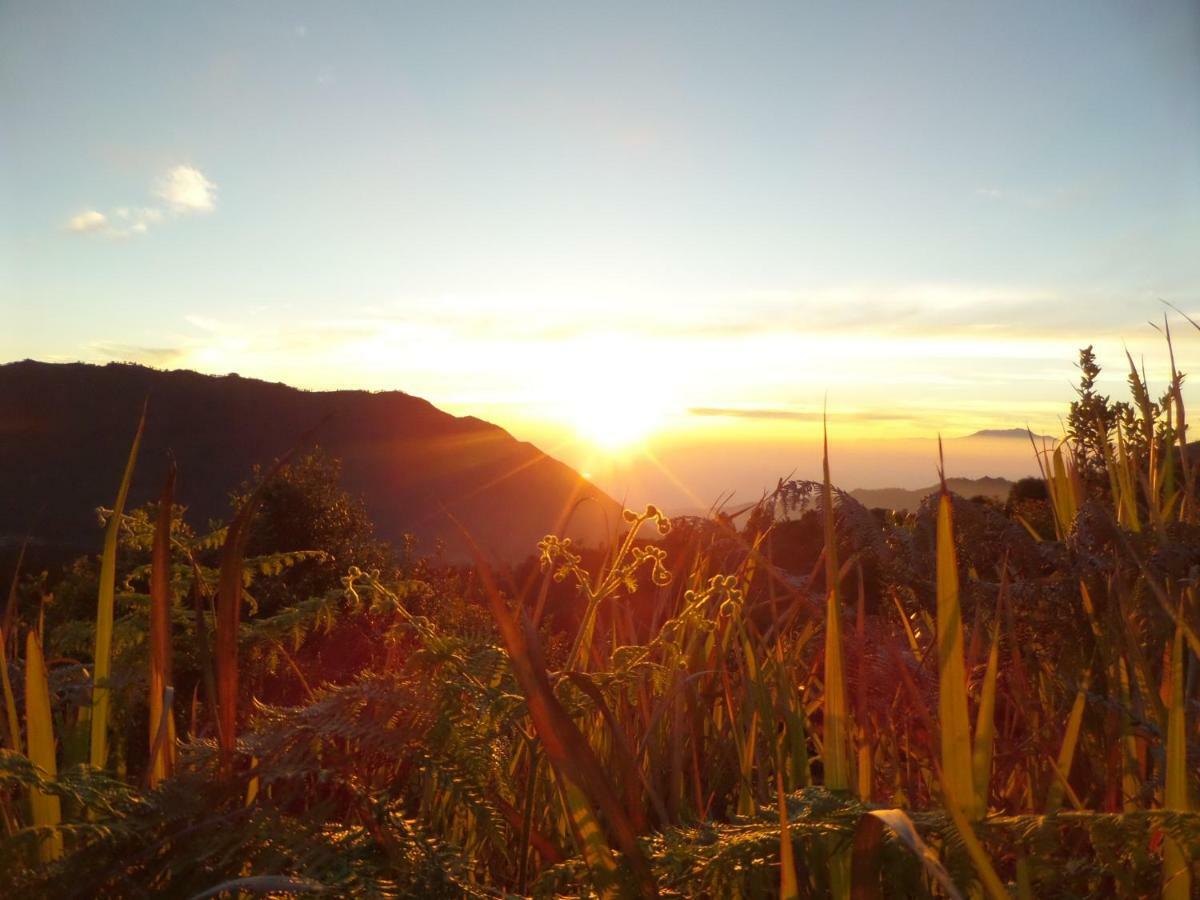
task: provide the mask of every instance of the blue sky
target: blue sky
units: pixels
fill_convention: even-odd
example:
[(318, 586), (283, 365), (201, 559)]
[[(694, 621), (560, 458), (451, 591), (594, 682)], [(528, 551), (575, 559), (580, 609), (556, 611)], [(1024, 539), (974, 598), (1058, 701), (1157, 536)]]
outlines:
[(857, 422), (901, 408), (886, 433), (1050, 422), (1069, 399), (1075, 348), (1092, 341), (1109, 351), (1116, 381), (1121, 341), (1154, 359), (1162, 355), (1146, 320), (1162, 315), (1161, 299), (1200, 312), (1200, 8), (1194, 3), (596, 4), (50, 3), (0, 5), (0, 359), (125, 359), (266, 377), (312, 387), (403, 388), (458, 412), (477, 411), (534, 438), (579, 425), (579, 400), (594, 404), (610, 388), (654, 392), (653, 415), (685, 432), (691, 407), (810, 412), (825, 396)]

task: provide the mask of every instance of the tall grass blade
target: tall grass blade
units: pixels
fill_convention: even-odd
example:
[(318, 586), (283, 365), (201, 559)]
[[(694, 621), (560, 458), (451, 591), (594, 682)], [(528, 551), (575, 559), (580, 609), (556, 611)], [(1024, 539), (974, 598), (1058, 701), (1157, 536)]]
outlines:
[(1186, 411), (1182, 391), (1184, 375), (1177, 369), (1169, 323), (1164, 313), (1164, 332), (1166, 340), (1171, 371), (1170, 395), (1173, 401), (1175, 416), (1175, 431), (1179, 446), (1179, 461), (1185, 489), (1180, 503), (1179, 516), (1181, 521), (1192, 522), (1195, 518), (1196, 493), (1195, 488), (1195, 467), (1188, 449), (1187, 436)]
[(615, 897), (619, 869), (594, 808), (585, 794), (576, 783), (557, 772), (564, 804), (570, 818), (571, 828), (599, 895), (604, 898)]
[(1072, 476), (1064, 459), (1062, 444), (1054, 449), (1053, 460), (1053, 466), (1056, 488), (1056, 496), (1058, 501), (1062, 527), (1064, 535), (1075, 518), (1077, 511), (1077, 506)]
[[(1172, 646), (1170, 666), (1170, 683), (1166, 748), (1166, 778), (1164, 802), (1165, 809), (1181, 812), (1191, 812), (1191, 806), (1188, 794), (1187, 745), (1185, 706), (1184, 647), (1183, 628), (1177, 625)], [(1185, 900), (1191, 896), (1192, 882), (1190, 854), (1178, 842), (1168, 836), (1164, 840), (1162, 897), (1166, 900)], [(1178, 619), (1182, 622), (1182, 608)]]
[(96, 769), (103, 769), (107, 761), (111, 692), (108, 683), (111, 672), (111, 657), (114, 617), (116, 564), (117, 547), (122, 517), (146, 421), (146, 409), (144, 405), (109, 522), (106, 528), (100, 567), (94, 660), (92, 701), (90, 713), (90, 765)]
[[(47, 673), (40, 643), (33, 630), (27, 634), (26, 654), (25, 693), (28, 758), (51, 779), (57, 776), (56, 754)], [(61, 821), (61, 803), (59, 797), (31, 787), (29, 796), (33, 825), (39, 828), (57, 828)], [(40, 839), (37, 853), (41, 862), (48, 862), (60, 858), (63, 853), (62, 833), (56, 830)]]
[(1086, 675), (1078, 690), (1069, 714), (1063, 740), (1055, 766), (1058, 776), (1053, 779), (1048, 791), (1046, 806), (1047, 813), (1053, 813), (1061, 807), (1064, 795), (1070, 786), (1068, 780), (1072, 768), (1082, 726), (1086, 702), (1088, 679)]
[(150, 584), (150, 630), (149, 713), (150, 766), (149, 783), (152, 788), (173, 773), (175, 761), (175, 728), (173, 710), (163, 704), (168, 688), (173, 688), (170, 619), (170, 549), (172, 513), (176, 472), (173, 462), (169, 468), (160, 498), (152, 549)]
[[(21, 753), (21, 738), (17, 708), (8, 668), (7, 652), (9, 639), (13, 636), (13, 627), (19, 578), (28, 542), (27, 538), (23, 542), (15, 565), (4, 614), (3, 624), (0, 628), (0, 683), (2, 687), (6, 713), (4, 721), (6, 746), (17, 753)], [(14, 640), (14, 653), (19, 651)]]
[(936, 568), (939, 721), (943, 790), (947, 806), (956, 806), (967, 819), (975, 819), (981, 815), (974, 786), (971, 736), (968, 711), (957, 557), (954, 542), (952, 503), (949, 493), (943, 488), (939, 501), (937, 525)]
[(7, 634), (0, 631), (0, 684), (3, 690), (3, 698), (5, 705), (5, 738), (7, 747), (17, 753), (21, 753), (21, 735), (15, 697), (10, 678), (7, 654)]
[[(822, 499), (823, 503), (826, 577), (826, 637), (824, 661), (824, 695), (823, 699), (824, 737), (822, 752), (826, 788), (837, 791), (848, 791), (851, 787), (848, 740), (849, 728), (840, 616), (839, 576), (832, 487), (829, 460), (827, 423), (823, 437), (823, 476)], [(852, 853), (848, 849), (833, 852), (829, 861), (830, 883), (835, 900), (848, 896), (852, 886)]]
[(855, 632), (858, 663), (857, 670), (858, 684), (856, 694), (855, 718), (857, 753), (857, 794), (864, 803), (871, 803), (874, 775), (873, 750), (873, 736), (870, 729), (871, 721), (868, 709), (868, 698), (871, 692), (870, 669), (867, 663), (866, 616), (866, 592), (862, 566), (860, 562), (856, 566), (858, 586), (858, 599)]
[(800, 896), (794, 849), (790, 835), (786, 797), (784, 789), (782, 764), (783, 755), (781, 751), (778, 755), (776, 776), (780, 825), (780, 900), (799, 900)]
[(839, 573), (828, 447), (827, 428), (824, 439), (823, 468), (823, 502), (827, 604), (826, 602), (826, 635), (824, 665), (824, 700), (822, 712), (824, 719), (823, 759), (826, 786), (833, 790), (848, 790), (851, 785), (849, 769), (847, 705), (840, 616), (840, 602), (838, 586)]

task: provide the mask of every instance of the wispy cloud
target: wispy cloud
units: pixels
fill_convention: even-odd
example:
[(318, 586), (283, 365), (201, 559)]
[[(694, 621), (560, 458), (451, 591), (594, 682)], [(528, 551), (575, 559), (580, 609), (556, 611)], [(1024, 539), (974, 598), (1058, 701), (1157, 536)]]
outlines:
[[(1046, 288), (932, 283), (913, 285), (851, 285), (694, 296), (686, 321), (681, 321), (673, 297), (658, 303), (654, 297), (637, 295), (613, 301), (556, 302), (551, 296), (433, 296), (339, 309), (334, 323), (325, 313), (307, 322), (290, 314), (285, 327), (274, 325), (269, 330), (305, 348), (386, 335), (433, 334), (448, 345), (501, 344), (515, 348), (544, 347), (608, 335), (617, 346), (630, 339), (654, 346), (665, 344), (694, 347), (697, 353), (740, 351), (763, 343), (803, 345), (806, 357), (825, 356), (835, 344), (859, 355), (902, 352), (907, 360), (923, 354), (940, 359), (1010, 352), (1016, 358), (1059, 359), (1061, 341), (1075, 342), (1080, 331), (1069, 319), (1070, 302), (1088, 302), (1096, 314), (1088, 337), (1098, 341), (1142, 332), (1145, 313), (1119, 308), (1112, 293), (1082, 290), (1068, 294)], [(202, 331), (227, 333), (240, 330), (237, 322), (216, 323), (206, 316), (187, 316), (188, 323)], [(1003, 375), (1007, 381), (1033, 376), (1027, 366)], [(250, 305), (242, 313), (253, 318), (266, 311)], [(1037, 334), (1030, 334), (1028, 322), (1038, 320)]]
[[(423, 300), (418, 319), (457, 332), (519, 338), (564, 339), (607, 331), (663, 337), (719, 339), (781, 333), (818, 334), (866, 334), (1027, 336), (1029, 317), (1035, 314), (1044, 327), (1062, 304), (1062, 293), (1044, 287), (961, 283), (863, 284), (809, 285), (788, 289), (658, 295), (637, 293), (616, 297), (562, 297), (549, 294), (441, 297)], [(376, 307), (368, 312), (375, 320), (409, 321), (414, 318), (412, 302)], [(677, 314), (682, 303), (687, 303), (687, 317)]]
[[(166, 220), (166, 211), (158, 206), (119, 206), (107, 212), (89, 208), (72, 215), (63, 226), (70, 233), (97, 235), (112, 238), (125, 238), (143, 234)], [(165, 203), (166, 210), (175, 215), (214, 211), (217, 187), (200, 170), (188, 165), (179, 165), (170, 169), (156, 180), (153, 194)]]
[[(810, 410), (794, 410), (762, 408), (716, 407), (690, 407), (687, 412), (692, 416), (805, 422), (821, 422), (825, 416), (825, 412)], [(855, 412), (839, 411), (829, 414), (829, 418), (842, 420), (904, 422), (914, 421), (917, 417), (906, 414), (888, 413), (877, 411), (859, 411)]]
[(145, 231), (148, 226), (162, 221), (163, 217), (162, 211), (151, 207), (134, 208), (120, 207), (115, 210), (114, 217), (117, 221), (127, 223), (130, 230), (136, 232)]
[(184, 317), (187, 322), (193, 326), (203, 331), (214, 333), (227, 330), (225, 324), (217, 320), (207, 316), (196, 314), (189, 314)]
[(1139, 326), (1141, 316), (1130, 316), (1128, 300), (1112, 288), (1084, 285), (1072, 290), (1035, 285), (930, 282), (902, 284), (839, 284), (749, 292), (727, 297), (695, 301), (687, 321), (665, 319), (654, 325), (655, 332), (700, 337), (723, 338), (786, 332), (810, 335), (854, 334), (917, 337), (1010, 338), (1027, 341), (1030, 321), (1039, 322), (1038, 336), (1078, 334), (1077, 304), (1086, 303), (1094, 314), (1089, 334), (1100, 336)]
[(1067, 208), (1087, 200), (1094, 191), (1083, 185), (1057, 187), (1038, 190), (1003, 188), (993, 185), (977, 187), (974, 194), (988, 201), (999, 203), (1008, 203), (1031, 210), (1045, 210)]
[(145, 364), (161, 366), (180, 361), (187, 352), (181, 347), (149, 347), (110, 342), (96, 342), (90, 346), (99, 355), (115, 360), (126, 362), (139, 362)]

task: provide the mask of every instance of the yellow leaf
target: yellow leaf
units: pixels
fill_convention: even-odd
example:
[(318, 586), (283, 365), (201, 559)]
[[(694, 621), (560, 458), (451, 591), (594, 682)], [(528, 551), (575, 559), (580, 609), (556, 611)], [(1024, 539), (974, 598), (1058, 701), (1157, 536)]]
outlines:
[(0, 682), (2, 686), (6, 712), (8, 734), (10, 741), (10, 749), (16, 752), (21, 752), (21, 744), (19, 724), (14, 693), (9, 675), (6, 651), (7, 635), (0, 629)]
[(115, 599), (116, 556), (121, 519), (145, 425), (147, 411), (143, 409), (111, 516), (106, 528), (100, 569), (91, 714), (90, 761), (92, 768), (104, 769), (107, 756), (110, 692), (107, 682), (110, 675)]
[(824, 686), (824, 735), (823, 758), (826, 787), (835, 790), (847, 790), (850, 786), (847, 740), (848, 728), (838, 586), (838, 568), (835, 526), (827, 440), (826, 436), (824, 449), (823, 468), (824, 475), (823, 492), (826, 579), (827, 596)]
[(1048, 814), (1056, 811), (1061, 805), (1064, 793), (1068, 786), (1066, 781), (1069, 777), (1082, 726), (1082, 721), (1086, 703), (1086, 693), (1088, 685), (1088, 676), (1085, 675), (1084, 681), (1078, 690), (1071, 710), (1069, 714), (1067, 724), (1056, 767), (1061, 776), (1053, 780), (1049, 788), (1046, 809)]
[[(1166, 809), (1188, 813), (1191, 809), (1188, 790), (1186, 720), (1184, 699), (1183, 628), (1177, 625), (1172, 648), (1170, 671), (1170, 684), (1166, 749), (1166, 778), (1164, 804)], [(1191, 862), (1188, 852), (1173, 839), (1169, 837), (1164, 840), (1162, 897), (1166, 900), (1187, 900), (1191, 895)], [(1178, 619), (1182, 623), (1182, 609)]]
[[(800, 896), (792, 842), (790, 836), (788, 817), (781, 765), (777, 767), (777, 787), (780, 822), (780, 900), (799, 900)], [(782, 763), (782, 753), (779, 753), (779, 762)]]
[(936, 556), (937, 634), (939, 672), (939, 719), (943, 789), (947, 805), (958, 805), (960, 812), (968, 819), (978, 818), (984, 810), (978, 808), (973, 776), (972, 745), (968, 712), (958, 571), (953, 531), (952, 500), (944, 490), (939, 501)]
[[(849, 790), (851, 786), (848, 743), (849, 728), (842, 646), (838, 584), (839, 573), (827, 437), (826, 431), (823, 458), (823, 500), (827, 599), (824, 686), (824, 738), (822, 752), (826, 787), (832, 790)], [(850, 895), (852, 856), (848, 849), (832, 853), (829, 861), (831, 889), (836, 900)]]
[[(26, 696), (26, 724), (29, 759), (50, 779), (57, 776), (56, 755), (47, 674), (40, 644), (32, 629), (27, 635), (25, 692)], [(30, 802), (33, 824), (40, 828), (59, 826), (61, 820), (61, 805), (59, 797), (34, 789), (30, 789)], [(63, 851), (62, 834), (57, 830), (40, 840), (38, 851), (39, 860), (46, 862), (61, 858)]]

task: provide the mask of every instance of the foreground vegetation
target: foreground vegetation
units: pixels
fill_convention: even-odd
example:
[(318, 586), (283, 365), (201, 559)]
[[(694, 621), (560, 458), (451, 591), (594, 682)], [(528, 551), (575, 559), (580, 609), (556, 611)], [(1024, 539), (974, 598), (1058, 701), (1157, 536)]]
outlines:
[(909, 517), (867, 510), (832, 486), (827, 454), (824, 482), (787, 481), (755, 507), (705, 520), (630, 513), (613, 547), (588, 552), (550, 535), (532, 565), (496, 572), (481, 559), (468, 570), (375, 544), (359, 507), (333, 489), (337, 467), (320, 456), (274, 466), (238, 491), (232, 522), (197, 534), (184, 520), (169, 478), (156, 505), (124, 510), (139, 451), (136, 438), (96, 563), (82, 559), (51, 587), (44, 578), (13, 579), (0, 640), (4, 750), (0, 756), (0, 894), (61, 897), (321, 893), (372, 896), (884, 896), (1133, 896), (1191, 897), (1200, 821), (1189, 800), (1197, 788), (1200, 503), (1178, 372), (1157, 401), (1130, 359), (1130, 402), (1114, 404), (1094, 390), (1099, 370), (1088, 350), (1064, 442), (1038, 453), (1045, 477), (1002, 507), (943, 494)]

